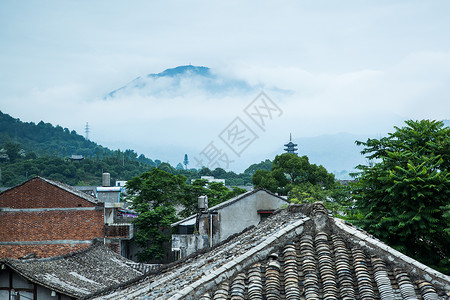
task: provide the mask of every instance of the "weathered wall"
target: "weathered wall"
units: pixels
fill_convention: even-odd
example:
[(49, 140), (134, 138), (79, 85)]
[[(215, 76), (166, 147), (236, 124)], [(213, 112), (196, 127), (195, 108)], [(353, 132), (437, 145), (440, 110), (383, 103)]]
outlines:
[(219, 210), (219, 214), (220, 232), (214, 236), (214, 243), (224, 240), (231, 235), (240, 232), (246, 228), (253, 225), (257, 225), (261, 219), (258, 210), (275, 210), (287, 204), (287, 202), (266, 192), (261, 190), (229, 205)]
[(21, 185), (8, 190), (0, 194), (0, 207), (19, 208), (44, 208), (67, 207), (94, 207), (95, 204), (63, 189), (57, 187), (39, 178), (35, 178), (29, 181), (28, 181)]
[(172, 235), (172, 250), (178, 249), (180, 252), (180, 258), (184, 258), (190, 254), (204, 248), (209, 247), (209, 239), (208, 235), (192, 234), (187, 234), (185, 235)]
[(25, 183), (0, 194), (0, 257), (20, 258), (29, 253), (34, 253), (39, 257), (48, 257), (60, 255), (83, 249), (91, 245), (94, 239), (104, 238), (104, 208), (75, 194), (61, 188), (39, 178), (35, 178)]
[(35, 241), (58, 240), (91, 240), (95, 238), (103, 237), (103, 210), (73, 211), (66, 211), (62, 209), (53, 211), (0, 211), (0, 241)]

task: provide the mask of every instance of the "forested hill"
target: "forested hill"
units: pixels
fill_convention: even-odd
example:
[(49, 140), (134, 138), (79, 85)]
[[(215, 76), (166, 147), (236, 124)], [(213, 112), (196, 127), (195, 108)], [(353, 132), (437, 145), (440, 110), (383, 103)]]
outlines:
[[(73, 130), (71, 131), (58, 125), (56, 126), (42, 121), (37, 124), (33, 122), (24, 122), (0, 111), (0, 149), (9, 143), (20, 144), (21, 148), (27, 153), (35, 153), (38, 157), (48, 156), (64, 158), (74, 155), (82, 155), (86, 158), (99, 159), (110, 156), (116, 155), (115, 151), (106, 148), (86, 139)], [(143, 155), (138, 156), (131, 149), (124, 152), (130, 159), (149, 164), (153, 164), (153, 161), (147, 158)]]
[[(232, 171), (228, 172), (219, 168), (212, 170), (205, 168), (201, 170), (191, 169), (185, 170), (181, 164), (175, 168), (156, 159), (152, 160), (136, 153), (132, 150), (111, 150), (86, 139), (74, 131), (47, 123), (42, 121), (37, 124), (23, 122), (0, 111), (0, 186), (14, 186), (34, 176), (40, 176), (60, 181), (70, 185), (101, 185), (101, 172), (109, 172), (113, 183), (116, 180), (128, 180), (156, 167), (173, 174), (183, 174), (188, 180), (200, 178), (200, 176), (213, 176), (227, 180), (225, 184), (233, 186), (251, 184), (251, 176), (255, 170), (261, 168), (270, 169), (270, 161), (263, 162), (253, 165), (243, 174), (236, 174)], [(70, 159), (72, 155), (82, 155), (84, 159), (80, 160)]]

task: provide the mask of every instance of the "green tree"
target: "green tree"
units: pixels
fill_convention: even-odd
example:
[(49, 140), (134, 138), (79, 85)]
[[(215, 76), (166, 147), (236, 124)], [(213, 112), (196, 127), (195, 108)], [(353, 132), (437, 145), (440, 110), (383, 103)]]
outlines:
[(208, 202), (209, 208), (232, 198), (246, 192), (246, 190), (241, 188), (235, 187), (231, 189), (225, 187), (223, 183), (216, 182), (210, 183), (203, 179), (197, 179), (190, 185), (186, 186), (185, 198), (184, 196), (183, 201), (184, 210), (180, 212), (181, 217), (186, 217), (195, 214), (197, 211), (198, 202), (197, 201), (198, 197), (204, 195), (208, 196)]
[(152, 260), (160, 260), (165, 257), (165, 253), (163, 245), (169, 241), (171, 237), (170, 233), (168, 232), (171, 224), (177, 221), (175, 214), (175, 208), (172, 206), (158, 206), (156, 208), (142, 212), (134, 222), (137, 230), (134, 237), (136, 243), (145, 249), (142, 252), (138, 253), (138, 261), (145, 262)]
[(256, 170), (252, 177), (252, 182), (256, 188), (263, 188), (273, 192), (277, 192), (279, 185), (278, 181), (273, 177), (271, 172), (272, 171), (263, 169), (264, 170)]
[(248, 174), (252, 175), (258, 170), (266, 170), (270, 171), (272, 167), (272, 161), (271, 161), (268, 159), (264, 160), (266, 161), (262, 161), (259, 163), (253, 164), (248, 167), (244, 172), (244, 174)]
[(186, 181), (186, 177), (179, 175), (174, 175), (157, 168), (135, 177), (128, 181), (126, 186), (128, 191), (131, 196), (132, 207), (141, 214), (136, 218), (134, 223), (136, 227), (136, 235), (135, 240), (138, 245), (146, 249), (138, 255), (138, 259), (143, 262), (164, 258), (164, 242), (170, 240), (170, 224), (178, 220), (174, 206), (183, 203)]
[(417, 121), (406, 121), (406, 126), (401, 128), (395, 127), (396, 131), (380, 139), (369, 139), (365, 142), (357, 141), (356, 143), (365, 147), (361, 153), (373, 162), (369, 166), (361, 165), (356, 168), (361, 171), (356, 175), (357, 181), (352, 190), (358, 212), (353, 218), (355, 223), (400, 251), (448, 274), (450, 270), (450, 232), (449, 228), (450, 220), (449, 206), (450, 192), (450, 177), (449, 173), (450, 159), (450, 129), (441, 122), (427, 120)]
[[(308, 182), (315, 185), (316, 184), (320, 185), (325, 188), (332, 188), (335, 183), (334, 175), (328, 172), (323, 166), (319, 166), (310, 163), (307, 156), (299, 156), (290, 153), (286, 153), (281, 155), (277, 155), (274, 160), (272, 166), (271, 171), (265, 170), (257, 170), (254, 174), (252, 180), (256, 187), (260, 187), (267, 188), (273, 192), (277, 192), (283, 195), (287, 195), (295, 185), (297, 185)], [(276, 183), (276, 189), (274, 187)]]

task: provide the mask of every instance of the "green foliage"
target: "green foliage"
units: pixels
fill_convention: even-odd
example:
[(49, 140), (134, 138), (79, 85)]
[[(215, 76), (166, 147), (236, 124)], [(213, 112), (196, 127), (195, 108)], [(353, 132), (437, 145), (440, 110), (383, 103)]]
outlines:
[(167, 234), (171, 224), (178, 220), (176, 216), (174, 206), (159, 206), (152, 209), (144, 211), (135, 219), (134, 223), (136, 231), (134, 239), (138, 246), (143, 247), (144, 251), (138, 254), (138, 261), (145, 262), (154, 259), (163, 259), (165, 255), (164, 249), (162, 245), (170, 240), (170, 234)]
[(353, 185), (352, 190), (356, 205), (359, 214), (353, 217), (355, 223), (400, 251), (448, 274), (450, 270), (450, 234), (449, 230), (450, 216), (449, 208), (450, 190), (450, 177), (449, 173), (450, 159), (450, 127), (444, 127), (442, 122), (424, 120), (420, 121), (407, 121), (406, 126), (401, 128), (395, 127), (396, 131), (381, 139), (369, 139), (365, 142), (356, 141), (365, 147), (363, 151), (372, 162), (369, 166), (361, 165), (357, 167), (360, 171), (357, 175), (357, 183)]
[(291, 191), (294, 186), (309, 182), (314, 185), (319, 185), (326, 188), (332, 188), (335, 183), (334, 175), (330, 173), (322, 166), (318, 166), (314, 164), (310, 164), (307, 156), (299, 156), (290, 153), (286, 153), (281, 155), (277, 155), (274, 160), (272, 166), (271, 171), (265, 170), (257, 170), (252, 177), (253, 184), (257, 187), (265, 188), (273, 192), (276, 192), (282, 195), (286, 195)]
[(327, 189), (318, 184), (313, 184), (309, 182), (294, 185), (288, 196), (291, 203), (301, 204), (302, 203), (313, 203), (318, 201), (323, 202), (324, 206), (334, 215), (343, 218), (349, 213), (351, 202), (349, 195), (348, 190), (338, 182), (331, 188)]
[(186, 183), (186, 178), (181, 175), (174, 175), (162, 170), (158, 168), (155, 168), (150, 171), (135, 177), (127, 181), (126, 187), (129, 194), (134, 195), (130, 200), (132, 201), (134, 210), (141, 213), (150, 209), (154, 209), (160, 206), (172, 206), (179, 204), (179, 200), (183, 195)]
[(176, 221), (175, 205), (180, 204), (183, 197), (186, 184), (186, 178), (181, 175), (174, 175), (160, 169), (156, 168), (133, 178), (127, 182), (126, 186), (128, 193), (132, 195), (126, 201), (131, 201), (133, 210), (134, 209), (141, 214), (133, 221), (136, 227), (135, 240), (138, 245), (145, 248), (144, 251), (138, 254), (138, 261), (145, 262), (164, 258), (164, 243), (170, 240), (170, 224)]
[(272, 164), (271, 170), (263, 169), (256, 169), (252, 178), (255, 187), (263, 188), (282, 195), (288, 195), (288, 199), (293, 203), (312, 203), (318, 201), (323, 202), (327, 209), (337, 216), (343, 216), (347, 214), (351, 202), (348, 191), (345, 188), (335, 181), (334, 175), (328, 172), (324, 167), (309, 163), (308, 156), (299, 156), (290, 153), (286, 153), (281, 155), (276, 156)]
[(241, 188), (233, 187), (231, 190), (220, 183), (215, 182), (209, 183), (205, 180), (198, 179), (194, 181), (191, 185), (186, 185), (185, 196), (183, 199), (183, 205), (184, 209), (180, 213), (180, 217), (187, 217), (196, 213), (197, 213), (197, 207), (198, 203), (197, 200), (199, 196), (208, 196), (208, 203), (209, 207), (214, 206), (234, 197), (246, 192), (246, 190)]
[(266, 161), (262, 161), (259, 163), (253, 164), (248, 167), (244, 172), (244, 174), (247, 174), (252, 175), (258, 170), (266, 170), (270, 171), (272, 167), (272, 161), (271, 161), (268, 159), (264, 160)]
[[(141, 247), (145, 247), (145, 251), (137, 255), (139, 260), (145, 262), (152, 260), (164, 258), (164, 243), (170, 239), (170, 224), (175, 222), (179, 216), (186, 217), (197, 212), (197, 198), (202, 195), (208, 195), (209, 205), (213, 206), (229, 199), (245, 191), (246, 190), (235, 188), (231, 191), (221, 183), (209, 183), (205, 180), (197, 180), (191, 185), (186, 183), (188, 179), (184, 176), (179, 174), (175, 175), (162, 170), (161, 168), (156, 168), (133, 178), (126, 183), (127, 190), (131, 196), (127, 200), (131, 202), (134, 209), (141, 214), (135, 219), (136, 231), (135, 240)], [(175, 206), (182, 207), (181, 212), (177, 215), (174, 208)]]
[[(47, 123), (42, 121), (37, 124), (31, 122), (27, 123), (13, 118), (7, 114), (0, 112), (0, 149), (3, 148), (8, 144), (18, 145), (27, 153), (35, 153), (39, 156), (54, 156), (62, 158), (70, 157), (72, 155), (82, 155), (86, 158), (97, 160), (117, 155), (120, 155), (119, 159), (126, 160), (136, 161), (153, 166), (154, 162), (143, 155), (138, 156), (133, 150), (127, 150), (124, 152), (113, 151), (107, 148), (100, 146), (93, 142), (86, 139), (74, 131)], [(10, 163), (15, 161), (10, 159)]]
[(0, 166), (2, 173), (0, 184), (4, 186), (13, 186), (21, 183), (26, 180), (35, 176), (39, 176), (63, 182), (70, 185), (97, 185), (101, 184), (101, 175), (104, 170), (110, 173), (112, 181), (119, 180), (126, 180), (147, 171), (151, 170), (153, 166), (126, 159), (125, 160), (114, 157), (105, 157), (101, 160), (86, 159), (79, 161), (75, 161), (58, 157), (49, 157), (51, 156), (38, 157), (32, 153), (27, 153), (23, 156), (16, 158), (14, 163), (7, 161), (0, 162)]
[(273, 176), (271, 171), (267, 170), (256, 170), (252, 177), (252, 181), (255, 187), (258, 188), (263, 188), (273, 192), (277, 192), (279, 188), (279, 183)]

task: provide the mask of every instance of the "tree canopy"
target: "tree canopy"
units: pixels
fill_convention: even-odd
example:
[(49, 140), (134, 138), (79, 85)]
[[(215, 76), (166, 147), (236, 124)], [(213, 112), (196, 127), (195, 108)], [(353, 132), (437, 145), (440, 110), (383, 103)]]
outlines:
[(444, 272), (449, 273), (450, 269), (449, 259), (450, 255), (450, 177), (449, 173), (450, 155), (450, 128), (445, 126), (442, 122), (426, 120), (418, 121), (409, 120), (403, 128), (394, 127), (396, 131), (380, 139), (369, 139), (365, 142), (357, 141), (357, 144), (366, 147), (362, 151), (372, 163), (368, 165), (361, 165), (357, 167), (360, 171), (356, 176), (357, 181), (352, 188), (352, 192), (358, 213), (354, 217), (354, 222), (366, 230), (402, 252)]
[(308, 182), (314, 185), (318, 184), (326, 188), (330, 188), (334, 185), (335, 181), (334, 175), (328, 172), (323, 166), (311, 164), (307, 156), (299, 156), (290, 153), (286, 153), (281, 155), (277, 155), (274, 160), (270, 171), (266, 169), (260, 169), (255, 171), (252, 180), (255, 186), (258, 187), (265, 188), (271, 191), (286, 195), (291, 191), (294, 186)]
[(189, 182), (185, 176), (179, 174), (175, 175), (158, 168), (155, 168), (150, 171), (142, 174), (133, 178), (126, 183), (127, 191), (131, 196), (127, 199), (132, 203), (132, 207), (141, 214), (136, 219), (134, 223), (136, 227), (135, 242), (144, 249), (138, 256), (138, 260), (144, 262), (159, 260), (165, 258), (164, 244), (170, 240), (170, 224), (176, 222), (181, 217), (186, 217), (197, 212), (197, 200), (199, 196), (207, 195), (210, 206), (218, 204), (244, 192), (244, 189), (234, 188), (230, 190), (221, 183), (209, 183), (205, 180), (197, 180), (192, 184), (187, 184)]
[(256, 169), (252, 178), (255, 188), (260, 187), (282, 195), (287, 195), (289, 200), (294, 203), (312, 203), (318, 201), (322, 201), (326, 207), (336, 215), (341, 214), (345, 211), (350, 201), (348, 195), (341, 185), (336, 181), (333, 174), (329, 173), (323, 166), (319, 165), (311, 164), (307, 156), (300, 156), (290, 153), (286, 153), (275, 157), (270, 170), (264, 169)]

